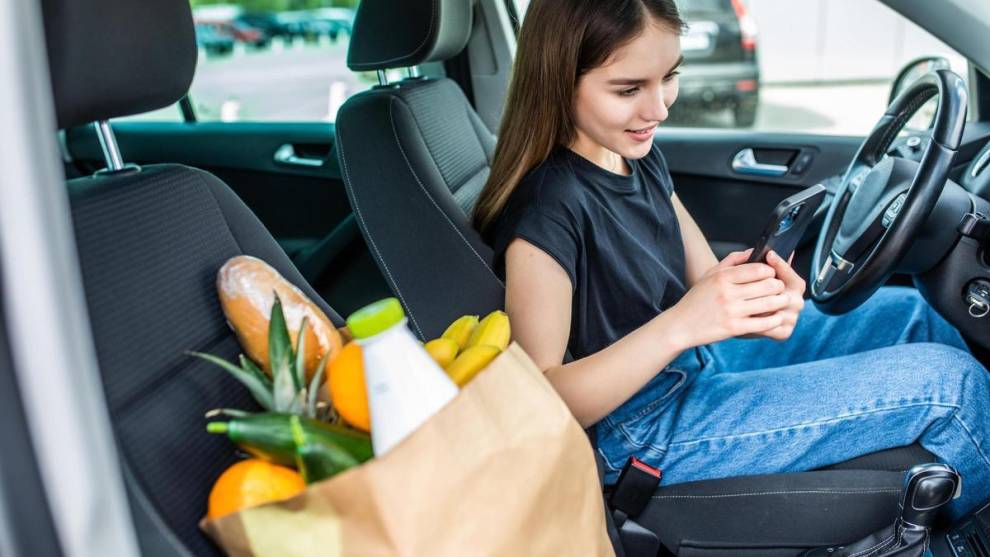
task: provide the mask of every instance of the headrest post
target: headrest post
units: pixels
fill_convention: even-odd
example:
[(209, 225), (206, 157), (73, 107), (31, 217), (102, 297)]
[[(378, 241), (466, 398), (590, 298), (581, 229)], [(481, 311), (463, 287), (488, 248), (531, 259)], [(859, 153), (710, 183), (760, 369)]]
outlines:
[(407, 73), (409, 78), (416, 78), (420, 76), (419, 67), (417, 66), (411, 66), (407, 68)]
[(106, 119), (96, 122), (95, 126), (101, 147), (102, 148), (108, 171), (112, 172), (121, 171), (124, 167), (120, 151), (111, 127)]
[(382, 86), (387, 86), (389, 83), (385, 70), (379, 69), (377, 73), (379, 84)]

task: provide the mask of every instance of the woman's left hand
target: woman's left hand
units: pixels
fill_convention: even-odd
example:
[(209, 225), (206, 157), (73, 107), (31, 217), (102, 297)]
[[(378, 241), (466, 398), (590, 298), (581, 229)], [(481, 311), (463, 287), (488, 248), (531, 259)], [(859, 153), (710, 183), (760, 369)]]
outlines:
[(776, 278), (785, 283), (785, 293), (790, 297), (790, 302), (784, 309), (777, 311), (784, 317), (781, 325), (760, 335), (782, 341), (788, 339), (796, 326), (799, 315), (804, 306), (804, 300), (803, 295), (807, 284), (794, 269), (790, 266), (790, 262), (783, 260), (776, 252), (770, 251), (767, 256), (766, 261), (776, 272)]

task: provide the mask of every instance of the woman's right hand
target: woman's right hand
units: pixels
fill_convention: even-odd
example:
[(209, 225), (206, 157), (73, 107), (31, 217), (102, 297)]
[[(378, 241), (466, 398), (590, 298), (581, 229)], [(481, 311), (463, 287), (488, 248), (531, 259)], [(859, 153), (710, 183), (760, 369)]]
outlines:
[(738, 336), (765, 332), (782, 325), (783, 316), (777, 312), (787, 307), (790, 300), (785, 290), (785, 283), (775, 277), (775, 269), (763, 263), (747, 263), (751, 250), (731, 253), (704, 274), (676, 304), (666, 311), (676, 313), (678, 323), (684, 324), (678, 336), (683, 349), (716, 342)]

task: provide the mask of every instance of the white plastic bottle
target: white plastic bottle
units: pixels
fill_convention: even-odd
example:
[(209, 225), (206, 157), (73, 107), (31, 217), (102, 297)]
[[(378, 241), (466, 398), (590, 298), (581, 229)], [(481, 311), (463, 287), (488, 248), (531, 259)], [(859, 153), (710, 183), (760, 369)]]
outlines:
[(458, 394), (458, 388), (442, 369), (438, 366), (406, 326), (407, 320), (397, 298), (387, 298), (358, 310), (347, 319), (348, 328), (362, 349), (364, 372), (370, 412), (372, 445), (376, 456), (383, 455), (432, 416)]

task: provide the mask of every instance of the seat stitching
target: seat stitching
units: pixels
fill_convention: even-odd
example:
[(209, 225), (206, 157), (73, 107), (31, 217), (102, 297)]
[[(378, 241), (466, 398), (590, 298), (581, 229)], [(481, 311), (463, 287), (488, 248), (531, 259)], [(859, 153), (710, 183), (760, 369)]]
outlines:
[(437, 0), (433, 0), (431, 3), (431, 8), (430, 25), (423, 39), (420, 44), (407, 54), (403, 54), (392, 58), (369, 62), (363, 62), (358, 65), (361, 67), (373, 65), (377, 65), (402, 59), (414, 54), (427, 43), (431, 35), (436, 22), (436, 10)]
[(864, 557), (872, 553), (876, 553), (877, 550), (881, 548), (889, 542), (894, 539), (896, 532), (888, 537), (881, 540), (872, 546), (848, 556), (851, 557)]
[(465, 243), (487, 271), (504, 287), (504, 283), (499, 278), (492, 270), (484, 259), (474, 248), (472, 244), (468, 241), (446, 213), (441, 209), (436, 201), (420, 180), (409, 160), (398, 137), (392, 109), (397, 98), (393, 96), (390, 98), (389, 111), (389, 118), (395, 140), (397, 145), (410, 172), (413, 176), (422, 192), (461, 239)]
[(894, 540), (896, 536), (896, 528), (895, 533), (877, 543), (873, 546), (864, 550), (855, 553), (848, 556), (849, 557), (867, 557), (880, 551), (890, 542)]
[(751, 492), (705, 495), (655, 495), (650, 498), (654, 499), (707, 499), (730, 498), (754, 496), (782, 495), (803, 494), (865, 494), (888, 493), (900, 493), (900, 488), (890, 488), (888, 489), (834, 489), (812, 490), (781, 490), (773, 491)]
[[(360, 225), (360, 229), (364, 231), (369, 243), (374, 251), (377, 258), (385, 272), (388, 280), (396, 294), (406, 308), (411, 310), (410, 306), (405, 300), (397, 283), (391, 273), (385, 260), (377, 246), (370, 229), (365, 222), (359, 206), (359, 202), (356, 193), (352, 187), (345, 152), (341, 135), (338, 128), (336, 139), (338, 146), (338, 154), (344, 174), (344, 181), (345, 187), (352, 201), (352, 207)], [(426, 338), (410, 310), (407, 315), (421, 338)]]

